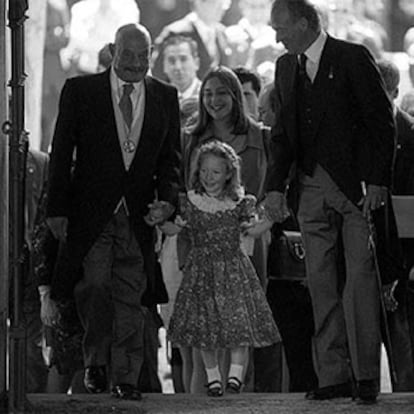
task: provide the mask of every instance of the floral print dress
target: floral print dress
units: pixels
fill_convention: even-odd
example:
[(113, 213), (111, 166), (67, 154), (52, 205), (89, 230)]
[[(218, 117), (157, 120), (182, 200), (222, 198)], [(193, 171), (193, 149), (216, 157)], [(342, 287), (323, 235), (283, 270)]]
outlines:
[(241, 247), (240, 223), (249, 219), (254, 212), (256, 199), (252, 196), (246, 196), (237, 203), (231, 200), (221, 200), (189, 191), (182, 207), (182, 216), (187, 222), (185, 229), (189, 234), (191, 248), (183, 269), (184, 276), (176, 298), (174, 309), (169, 326), (168, 336), (174, 346), (188, 346), (207, 349), (228, 348), (243, 346), (264, 347), (280, 341), (280, 336), (264, 293), (251, 261)]

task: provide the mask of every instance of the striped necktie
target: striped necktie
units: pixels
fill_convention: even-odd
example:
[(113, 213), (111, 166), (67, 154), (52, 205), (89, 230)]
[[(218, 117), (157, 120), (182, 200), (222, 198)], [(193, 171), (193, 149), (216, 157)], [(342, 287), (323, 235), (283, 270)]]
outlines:
[(123, 85), (123, 93), (119, 102), (119, 106), (123, 116), (125, 122), (129, 129), (131, 128), (132, 120), (132, 103), (130, 95), (135, 87), (130, 83)]

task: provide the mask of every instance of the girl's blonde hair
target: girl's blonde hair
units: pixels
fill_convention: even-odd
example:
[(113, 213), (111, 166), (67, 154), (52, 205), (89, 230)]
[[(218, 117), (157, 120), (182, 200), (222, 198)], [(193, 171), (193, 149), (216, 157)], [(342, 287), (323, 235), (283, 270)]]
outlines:
[(241, 161), (239, 157), (231, 146), (218, 140), (213, 138), (195, 150), (195, 154), (192, 160), (190, 168), (190, 189), (192, 189), (196, 192), (201, 194), (205, 192), (200, 180), (200, 173), (201, 163), (206, 155), (213, 155), (225, 161), (227, 172), (230, 176), (226, 181), (223, 191), (223, 197), (227, 197), (235, 201), (239, 201), (244, 194), (244, 190), (241, 184)]

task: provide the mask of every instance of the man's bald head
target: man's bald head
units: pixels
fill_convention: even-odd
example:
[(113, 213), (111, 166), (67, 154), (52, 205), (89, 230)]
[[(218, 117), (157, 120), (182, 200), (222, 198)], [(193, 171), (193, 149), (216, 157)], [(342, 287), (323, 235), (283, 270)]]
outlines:
[(126, 82), (139, 82), (144, 78), (148, 70), (152, 46), (150, 33), (142, 24), (129, 24), (121, 27), (116, 31), (115, 42), (111, 47), (113, 57), (113, 66), (116, 73), (119, 78)]

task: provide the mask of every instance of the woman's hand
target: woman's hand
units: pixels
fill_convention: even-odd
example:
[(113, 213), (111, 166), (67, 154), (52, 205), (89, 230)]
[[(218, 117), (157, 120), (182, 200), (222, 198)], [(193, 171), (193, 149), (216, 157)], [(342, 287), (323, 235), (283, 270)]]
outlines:
[(41, 303), (40, 316), (42, 323), (46, 326), (52, 326), (59, 320), (60, 316), (57, 306), (54, 300), (50, 299), (50, 286), (39, 286), (40, 301)]

